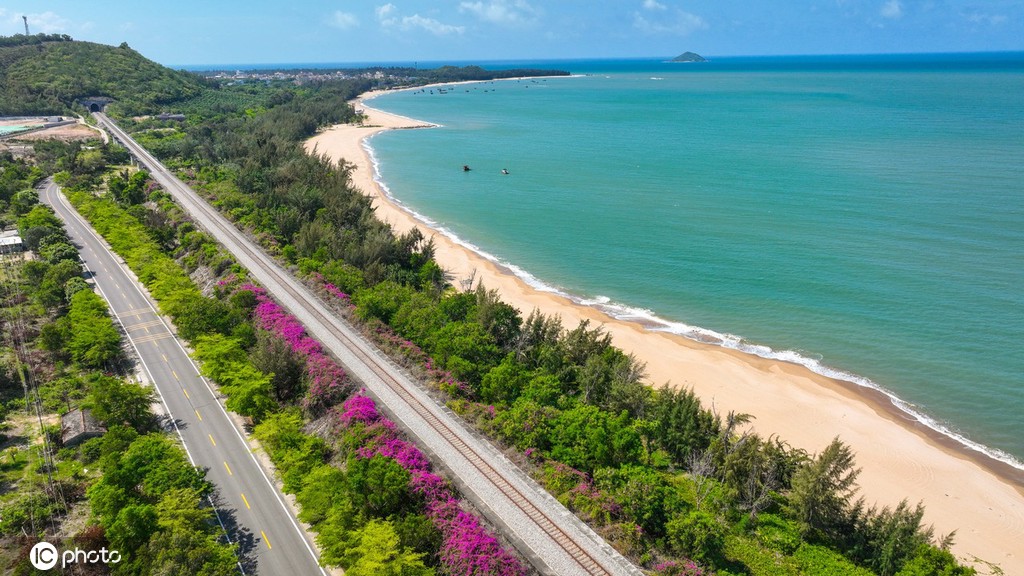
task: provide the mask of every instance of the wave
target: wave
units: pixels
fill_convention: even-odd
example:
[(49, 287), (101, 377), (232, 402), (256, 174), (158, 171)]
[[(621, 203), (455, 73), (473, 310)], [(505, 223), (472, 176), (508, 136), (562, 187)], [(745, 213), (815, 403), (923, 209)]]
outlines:
[(363, 147), (373, 164), (373, 179), (390, 201), (453, 242), (513, 274), (533, 289), (563, 297), (579, 305), (594, 308), (618, 320), (636, 323), (651, 331), (668, 333), (706, 344), (714, 345), (763, 358), (802, 366), (821, 376), (850, 383), (885, 395), (895, 407), (908, 418), (954, 441), (964, 447), (1024, 472), (1024, 461), (1006, 452), (974, 441), (958, 431), (953, 425), (928, 415), (918, 406), (905, 400), (868, 378), (830, 366), (802, 351), (774, 349), (767, 345), (750, 342), (739, 336), (660, 317), (652, 310), (615, 302), (609, 297), (600, 295), (588, 297), (575, 294), (543, 281), (519, 266), (504, 260), (463, 239), (450, 229), (429, 217), (414, 210), (393, 195), (380, 173), (379, 161), (370, 144), (371, 137), (363, 140)]

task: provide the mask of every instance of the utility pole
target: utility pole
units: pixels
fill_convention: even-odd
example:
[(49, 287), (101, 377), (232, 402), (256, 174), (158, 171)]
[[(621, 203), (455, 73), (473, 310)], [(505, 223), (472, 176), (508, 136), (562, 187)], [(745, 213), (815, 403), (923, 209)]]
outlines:
[(29, 29), (27, 21), (27, 16), (23, 16), (23, 18), (25, 29), (25, 35), (27, 36), (31, 35), (29, 33)]

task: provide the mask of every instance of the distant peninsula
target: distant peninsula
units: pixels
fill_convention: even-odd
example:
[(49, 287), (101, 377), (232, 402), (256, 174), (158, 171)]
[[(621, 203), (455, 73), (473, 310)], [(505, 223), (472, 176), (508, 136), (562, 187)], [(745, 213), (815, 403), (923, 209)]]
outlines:
[(670, 62), (682, 62), (686, 63), (693, 62), (707, 62), (708, 60), (700, 55), (693, 52), (688, 51), (670, 60)]

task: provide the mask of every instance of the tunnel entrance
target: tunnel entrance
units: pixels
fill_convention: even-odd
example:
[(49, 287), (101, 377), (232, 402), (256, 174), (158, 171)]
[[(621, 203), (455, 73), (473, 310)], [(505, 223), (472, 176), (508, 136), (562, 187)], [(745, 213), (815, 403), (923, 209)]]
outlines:
[(104, 111), (106, 105), (110, 104), (114, 99), (107, 97), (90, 97), (81, 99), (79, 103), (91, 113)]

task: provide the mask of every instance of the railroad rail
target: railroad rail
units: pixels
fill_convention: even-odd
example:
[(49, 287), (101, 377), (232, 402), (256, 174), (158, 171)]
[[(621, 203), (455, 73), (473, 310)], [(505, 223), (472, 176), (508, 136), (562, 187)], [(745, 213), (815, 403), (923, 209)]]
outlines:
[[(320, 300), (260, 250), (254, 248), (239, 230), (164, 167), (159, 161), (139, 145), (102, 113), (94, 113), (98, 120), (129, 150), (202, 226), (212, 234), (288, 309), (371, 390), (398, 419), (404, 421), (402, 406), (391, 405), (382, 390), (373, 386), (375, 379), (414, 412), (416, 416), (508, 501), (564, 554), (564, 558), (553, 558), (549, 547), (538, 543), (531, 528), (516, 529), (514, 520), (504, 518), (483, 495), (477, 494), (479, 500), (513, 531), (521, 543), (530, 549), (532, 561), (540, 571), (553, 574), (587, 574), (594, 575), (643, 574), (639, 570), (611, 548), (552, 498), (545, 498), (547, 506), (557, 505), (556, 513), (575, 527), (567, 529), (533, 501), (543, 493), (540, 488), (521, 488), (494, 465), (484, 452), (466, 441), (467, 431), (438, 415), (439, 407), (432, 401), (425, 401), (412, 391), (414, 383), (403, 383), (391, 370), (402, 373), (400, 368), (383, 355), (342, 318), (327, 315), (315, 303)], [(405, 428), (436, 454), (446, 451), (433, 444), (406, 421)], [(319, 335), (326, 332), (340, 344), (341, 350)], [(459, 476), (449, 461), (448, 469)]]

